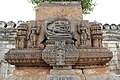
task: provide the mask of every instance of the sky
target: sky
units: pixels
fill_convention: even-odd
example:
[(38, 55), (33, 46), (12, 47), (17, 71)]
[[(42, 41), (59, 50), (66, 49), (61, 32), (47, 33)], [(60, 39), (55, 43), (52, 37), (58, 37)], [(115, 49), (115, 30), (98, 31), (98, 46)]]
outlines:
[(91, 14), (84, 16), (84, 19), (87, 19), (91, 21), (95, 21), (103, 23), (103, 24), (106, 23), (113, 24), (111, 23), (120, 24), (120, 0), (93, 0), (96, 2), (97, 2), (96, 8), (95, 6), (93, 13), (92, 11)]
[[(0, 21), (4, 21), (9, 22), (7, 21), (12, 21), (16, 22), (20, 20), (24, 21), (31, 20), (35, 20), (35, 11), (33, 9), (33, 5), (27, 2), (29, 1), (26, 0), (0, 0)], [(95, 21), (105, 24), (106, 23), (113, 24), (111, 23), (120, 24), (120, 0), (95, 0), (93, 1), (97, 3), (97, 5), (95, 7), (93, 12), (90, 13), (92, 14), (84, 15), (84, 20)]]

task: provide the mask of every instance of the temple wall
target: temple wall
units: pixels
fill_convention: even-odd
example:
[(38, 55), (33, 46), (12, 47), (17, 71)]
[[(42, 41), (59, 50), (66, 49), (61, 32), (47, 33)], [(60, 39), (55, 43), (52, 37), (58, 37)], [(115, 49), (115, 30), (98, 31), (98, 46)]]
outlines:
[[(117, 29), (115, 28), (111, 28), (111, 25), (107, 25), (107, 28), (106, 26), (105, 28), (106, 24), (102, 25), (101, 26), (103, 33), (103, 38), (104, 36), (103, 43), (103, 47), (105, 47), (109, 49), (113, 52), (113, 58), (111, 62), (109, 64), (112, 72), (119, 74), (120, 74), (120, 64), (119, 66), (120, 62), (120, 55), (119, 57), (120, 53), (119, 55), (120, 50), (119, 45), (120, 47), (120, 41), (119, 37), (120, 33), (119, 25), (116, 25)], [(14, 38), (16, 34), (16, 28), (9, 28), (11, 27), (3, 28), (1, 25), (0, 27), (0, 64), (1, 62), (0, 67), (0, 77), (1, 79), (6, 77), (14, 70), (14, 66), (12, 66), (8, 64), (4, 61), (4, 55), (9, 49), (14, 48), (15, 48), (15, 42)], [(31, 21), (29, 25), (33, 25), (36, 23), (33, 21)], [(112, 34), (112, 38), (111, 36)]]
[(109, 64), (110, 66), (111, 71), (117, 74), (120, 74), (120, 63), (119, 65), (120, 61), (120, 57), (119, 59), (120, 51), (120, 46), (119, 48), (120, 44), (120, 37), (119, 39), (120, 35), (120, 25), (118, 24), (119, 25), (113, 24), (105, 24), (101, 26), (103, 34), (103, 38), (104, 36), (103, 41), (103, 46), (107, 48), (111, 51), (112, 51), (113, 55), (113, 57)]
[(0, 27), (0, 80), (2, 80), (2, 79), (7, 77), (10, 73), (11, 75), (11, 73), (14, 69), (15, 67), (14, 66), (9, 64), (4, 60), (4, 56), (6, 52), (8, 52), (9, 49), (14, 48), (15, 48), (15, 39), (14, 38), (16, 33), (16, 29), (14, 28), (6, 28)]

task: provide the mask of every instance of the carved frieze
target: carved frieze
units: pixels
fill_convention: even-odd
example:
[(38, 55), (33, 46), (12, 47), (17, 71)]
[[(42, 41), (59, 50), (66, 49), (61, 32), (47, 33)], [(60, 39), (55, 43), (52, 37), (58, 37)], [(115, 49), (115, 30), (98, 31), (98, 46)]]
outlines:
[(111, 53), (108, 49), (104, 48), (86, 48), (82, 49), (78, 49), (79, 51), (79, 59), (77, 63), (72, 67), (77, 68), (81, 68), (96, 67), (100, 67), (103, 66), (101, 67), (106, 66), (106, 63), (111, 60), (113, 55), (112, 56), (112, 51)]
[[(10, 64), (15, 65), (15, 71), (14, 71), (12, 76), (10, 76), (6, 79), (5, 80), (39, 80), (84, 80), (96, 78), (102, 79), (101, 76), (102, 75), (104, 79), (108, 79), (106, 76), (109, 76), (109, 80), (111, 76), (107, 75), (102, 73), (97, 70), (104, 70), (102, 69), (97, 69), (102, 67), (106, 67), (108, 62), (112, 59), (112, 52), (104, 48), (102, 48), (102, 36), (101, 29), (99, 24), (95, 22), (90, 22), (86, 20), (83, 20), (82, 10), (80, 2), (78, 1), (68, 2), (70, 1), (55, 2), (49, 3), (45, 1), (40, 3), (36, 10), (36, 20), (33, 20), (25, 22), (19, 21), (19, 25), (14, 25), (14, 23), (11, 25), (8, 24), (8, 26), (11, 26), (17, 29), (17, 36), (15, 37), (16, 43), (16, 48), (14, 49), (9, 50), (5, 55), (5, 60)], [(94, 73), (96, 67), (96, 71), (100, 72), (100, 74), (86, 75), (86, 73)], [(6, 28), (6, 23), (2, 22), (2, 25), (0, 21), (0, 25), (1, 25)], [(1, 29), (0, 32), (4, 32)]]
[(112, 53), (106, 49), (102, 48), (102, 35), (100, 25), (96, 23), (95, 22), (91, 23), (90, 22), (85, 20), (81, 21), (80, 21), (77, 19), (74, 21), (69, 18), (64, 16), (56, 15), (57, 16), (52, 16), (42, 21), (35, 21), (32, 23), (28, 22), (19, 24), (17, 28), (17, 36), (15, 37), (16, 41), (16, 48), (18, 49), (13, 49), (6, 53), (5, 56), (5, 60), (9, 61), (7, 62), (9, 63), (18, 66), (45, 66), (52, 66), (54, 70), (55, 69), (79, 68), (96, 67), (105, 66), (107, 62), (111, 60), (112, 56)]
[(78, 58), (79, 55), (77, 50), (74, 45), (74, 41), (71, 39), (73, 38), (71, 24), (69, 20), (63, 17), (58, 16), (58, 17), (53, 18), (55, 17), (53, 17), (47, 20), (49, 21), (46, 24), (46, 30), (47, 44), (42, 54), (42, 57), (45, 62), (55, 67), (55, 66), (59, 67), (60, 66), (71, 66), (75, 64), (77, 62)]
[(34, 49), (36, 48), (32, 49), (12, 49), (8, 52), (5, 54), (5, 60), (9, 63), (13, 65), (15, 65), (20, 67), (24, 66), (22, 67), (30, 67), (34, 66), (35, 68), (35, 66), (44, 67), (48, 67), (49, 65), (45, 63), (42, 59), (42, 52), (43, 50), (38, 49), (40, 48), (36, 49), (38, 48)]
[(106, 65), (107, 62), (111, 60), (112, 56), (112, 53), (106, 49), (99, 47), (102, 47), (102, 35), (101, 30), (99, 24), (94, 23), (90, 23), (87, 21), (83, 21), (78, 23), (78, 21), (76, 20), (77, 23), (73, 22), (66, 17), (60, 16), (52, 16), (54, 17), (49, 17), (47, 20), (43, 21), (39, 21), (35, 23), (33, 24), (35, 25), (30, 25), (27, 23), (21, 23), (17, 28), (17, 35), (15, 39), (16, 39), (16, 48), (18, 49), (13, 49), (6, 53), (5, 58), (8, 62), (9, 63), (18, 66), (53, 66), (54, 69), (61, 69), (72, 68), (73, 65), (73, 68), (97, 67), (95, 66), (99, 67), (105, 65)]

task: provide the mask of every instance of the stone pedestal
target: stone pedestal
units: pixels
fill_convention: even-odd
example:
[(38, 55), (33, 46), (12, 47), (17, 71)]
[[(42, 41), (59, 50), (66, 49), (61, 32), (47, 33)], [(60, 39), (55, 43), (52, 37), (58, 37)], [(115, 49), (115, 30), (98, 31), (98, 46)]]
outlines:
[(11, 75), (6, 79), (4, 80), (47, 80), (47, 76), (49, 75), (50, 70), (48, 69), (46, 69), (38, 67), (23, 67), (19, 68), (16, 68), (16, 70), (12, 72), (14, 73)]
[(52, 70), (50, 71), (50, 75), (48, 76), (48, 80), (85, 80), (85, 78), (83, 74), (82, 75), (82, 70), (78, 70), (73, 69), (69, 70)]
[(118, 78), (115, 74), (111, 73), (110, 74), (109, 68), (101, 68), (85, 69), (82, 70), (78, 69), (62, 70), (58, 70), (50, 69), (52, 70), (47, 69), (33, 68), (20, 68), (22, 69), (17, 69), (12, 73), (14, 74), (10, 75), (7, 79), (4, 80), (119, 80), (119, 76)]
[(113, 73), (111, 73), (109, 68), (94, 68), (92, 69), (85, 69), (83, 70), (84, 74), (85, 80), (119, 80), (120, 78), (118, 77)]

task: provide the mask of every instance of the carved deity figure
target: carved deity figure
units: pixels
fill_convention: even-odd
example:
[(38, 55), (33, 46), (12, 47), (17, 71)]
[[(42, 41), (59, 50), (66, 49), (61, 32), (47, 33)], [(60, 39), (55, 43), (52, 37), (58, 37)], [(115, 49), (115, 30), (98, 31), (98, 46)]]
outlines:
[(60, 49), (59, 49), (56, 55), (56, 65), (65, 65), (65, 61), (64, 63), (65, 59), (65, 54), (64, 50)]
[(63, 20), (56, 20), (58, 21), (54, 21), (51, 25), (50, 23), (47, 27), (47, 32), (50, 34), (54, 35), (58, 35), (67, 34), (69, 31), (70, 33), (70, 26), (68, 21), (63, 21), (65, 20), (61, 21)]
[(86, 29), (84, 29), (82, 30), (81, 28), (81, 45), (86, 45), (86, 42), (88, 38), (88, 34), (86, 33)]
[(65, 41), (64, 40), (62, 41), (55, 41), (55, 46), (58, 47), (56, 57), (56, 65), (64, 65), (65, 63), (65, 52), (63, 48), (65, 45)]
[(57, 34), (57, 32), (61, 33), (65, 33), (68, 32), (69, 28), (68, 23), (69, 25), (68, 21), (55, 21), (54, 23), (55, 27), (54, 28), (54, 32), (56, 32)]
[(37, 35), (36, 36), (37, 32), (36, 26), (32, 26), (28, 31), (27, 39), (30, 41), (30, 46), (28, 47), (36, 47), (36, 41), (37, 37), (36, 39)]
[(82, 22), (81, 26), (78, 27), (78, 32), (80, 35), (80, 39), (79, 46), (82, 45), (82, 46), (86, 45), (87, 40), (89, 39), (89, 35), (88, 34), (87, 29), (83, 23)]

